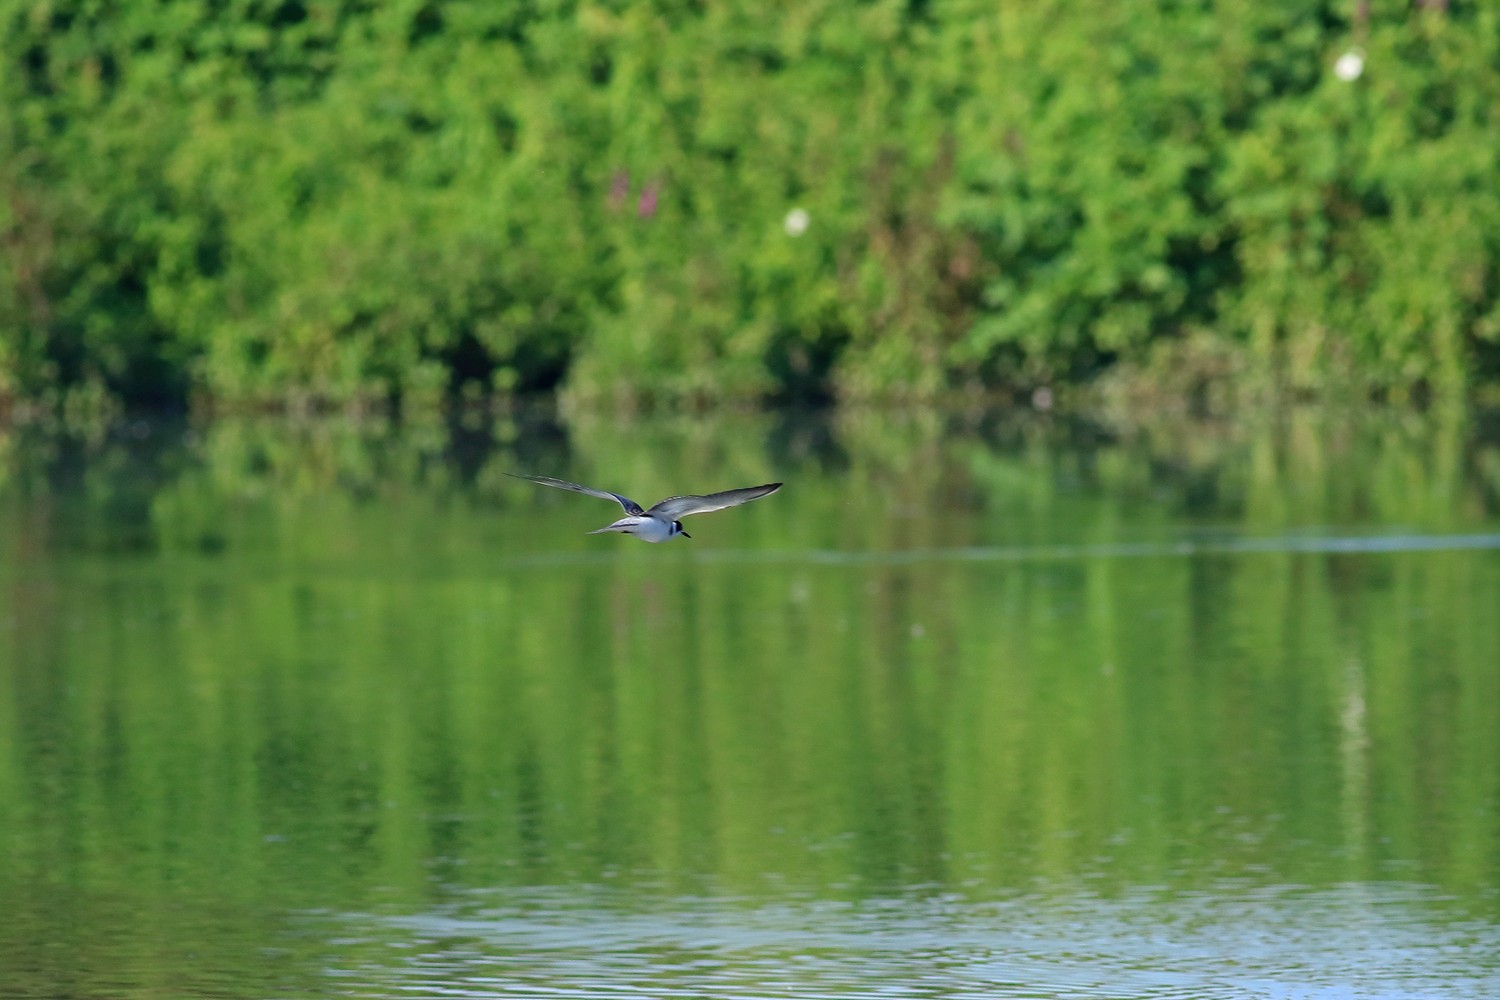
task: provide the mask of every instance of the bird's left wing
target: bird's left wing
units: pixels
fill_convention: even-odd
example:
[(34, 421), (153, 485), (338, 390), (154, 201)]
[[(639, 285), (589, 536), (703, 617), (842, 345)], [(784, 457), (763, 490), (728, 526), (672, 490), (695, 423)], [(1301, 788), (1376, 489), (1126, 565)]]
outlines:
[(628, 515), (639, 515), (644, 513), (640, 505), (630, 498), (608, 491), (600, 490), (553, 478), (506, 473), (513, 477), (556, 488), (572, 491), (603, 499), (618, 501)]

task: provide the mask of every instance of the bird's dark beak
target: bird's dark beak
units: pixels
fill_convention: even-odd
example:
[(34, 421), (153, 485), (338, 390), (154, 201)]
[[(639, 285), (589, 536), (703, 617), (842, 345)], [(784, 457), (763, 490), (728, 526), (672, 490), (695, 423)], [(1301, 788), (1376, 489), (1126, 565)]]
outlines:
[(691, 539), (691, 535), (684, 531), (680, 532), (681, 537)]

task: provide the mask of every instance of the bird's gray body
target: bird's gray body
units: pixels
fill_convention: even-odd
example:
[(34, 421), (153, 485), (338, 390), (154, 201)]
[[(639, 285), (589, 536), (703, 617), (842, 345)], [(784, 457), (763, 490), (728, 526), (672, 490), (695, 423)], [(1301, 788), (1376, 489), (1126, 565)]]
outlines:
[(648, 542), (659, 543), (678, 536), (691, 538), (682, 528), (680, 518), (690, 515), (715, 511), (745, 503), (776, 492), (783, 484), (779, 483), (728, 490), (706, 495), (685, 495), (666, 498), (646, 509), (630, 498), (610, 491), (600, 490), (553, 478), (514, 474), (508, 475), (540, 484), (618, 502), (627, 515), (611, 524), (587, 533), (604, 533), (615, 532), (629, 534)]

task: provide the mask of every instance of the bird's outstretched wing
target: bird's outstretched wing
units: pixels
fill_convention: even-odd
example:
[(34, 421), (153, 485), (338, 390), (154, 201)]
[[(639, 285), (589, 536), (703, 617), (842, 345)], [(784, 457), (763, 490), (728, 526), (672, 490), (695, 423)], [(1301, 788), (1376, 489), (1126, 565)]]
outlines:
[(553, 478), (506, 473), (513, 477), (552, 487), (576, 492), (603, 499), (613, 500), (619, 503), (628, 515), (640, 515), (644, 513), (643, 508), (632, 499), (609, 491), (600, 490)]
[(715, 511), (742, 504), (775, 492), (784, 484), (778, 482), (758, 486), (729, 490), (706, 495), (693, 495), (670, 497), (655, 504), (645, 513), (658, 515), (675, 520), (689, 515)]

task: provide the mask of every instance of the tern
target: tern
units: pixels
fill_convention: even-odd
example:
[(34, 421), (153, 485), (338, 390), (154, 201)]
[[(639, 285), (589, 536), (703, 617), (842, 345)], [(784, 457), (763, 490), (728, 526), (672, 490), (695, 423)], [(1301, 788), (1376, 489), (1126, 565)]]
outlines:
[(627, 516), (603, 527), (586, 533), (593, 534), (615, 532), (631, 535), (651, 543), (660, 543), (675, 537), (692, 538), (681, 526), (680, 518), (690, 515), (715, 511), (739, 505), (776, 492), (783, 484), (779, 482), (700, 495), (675, 496), (662, 500), (647, 508), (620, 494), (588, 487), (554, 478), (507, 473), (513, 477), (556, 488), (616, 501), (622, 506)]

